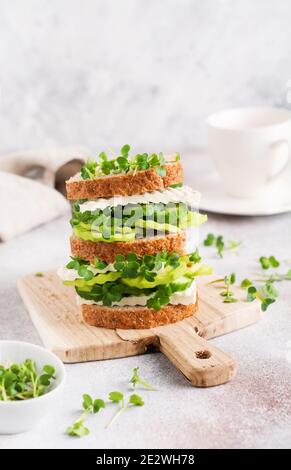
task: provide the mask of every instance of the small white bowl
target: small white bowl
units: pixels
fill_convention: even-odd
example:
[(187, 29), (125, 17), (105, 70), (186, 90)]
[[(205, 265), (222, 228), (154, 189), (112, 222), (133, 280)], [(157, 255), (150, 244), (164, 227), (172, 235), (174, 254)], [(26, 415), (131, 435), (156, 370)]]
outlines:
[(0, 364), (4, 365), (8, 365), (12, 363), (21, 363), (27, 359), (35, 361), (38, 371), (45, 365), (52, 365), (56, 371), (56, 380), (52, 382), (52, 389), (45, 394), (39, 397), (21, 401), (0, 401), (0, 434), (12, 434), (21, 433), (29, 430), (35, 426), (50, 410), (54, 408), (56, 400), (62, 391), (65, 380), (66, 374), (64, 366), (60, 359), (56, 355), (41, 347), (29, 343), (17, 341), (5, 341), (0, 341)]

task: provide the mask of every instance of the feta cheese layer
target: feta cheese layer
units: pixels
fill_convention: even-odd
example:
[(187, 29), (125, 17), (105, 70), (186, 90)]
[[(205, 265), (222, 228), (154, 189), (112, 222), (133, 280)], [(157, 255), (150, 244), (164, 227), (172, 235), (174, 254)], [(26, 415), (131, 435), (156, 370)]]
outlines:
[(180, 188), (170, 188), (159, 191), (148, 192), (141, 194), (129, 196), (116, 196), (107, 199), (99, 198), (95, 200), (86, 201), (80, 205), (80, 212), (88, 211), (92, 212), (98, 209), (103, 210), (108, 207), (115, 207), (119, 205), (124, 206), (128, 204), (137, 204), (160, 203), (168, 204), (172, 202), (175, 203), (182, 202), (192, 207), (196, 207), (198, 208), (200, 200), (200, 193), (187, 186), (184, 186)]
[[(64, 281), (73, 281), (79, 278), (81, 278), (80, 277), (77, 270), (73, 269), (69, 269), (65, 267), (60, 267), (57, 272), (58, 276)], [(114, 272), (117, 270), (114, 268), (114, 264), (108, 264), (103, 270), (95, 268), (91, 264), (88, 268), (94, 275), (99, 274), (103, 274), (110, 271), (110, 272)]]

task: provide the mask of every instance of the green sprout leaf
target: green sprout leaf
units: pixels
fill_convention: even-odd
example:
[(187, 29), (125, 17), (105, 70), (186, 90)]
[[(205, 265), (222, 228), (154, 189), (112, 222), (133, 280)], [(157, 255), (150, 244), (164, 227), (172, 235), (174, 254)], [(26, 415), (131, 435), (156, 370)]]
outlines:
[(275, 268), (276, 268), (280, 266), (280, 262), (273, 256), (268, 257), (262, 256), (259, 259), (262, 269), (266, 270), (272, 267)]
[(104, 407), (106, 406), (104, 400), (100, 399), (95, 399), (93, 403), (93, 411), (95, 414), (99, 412), (102, 408), (106, 408)]
[(100, 270), (104, 270), (107, 266), (107, 263), (103, 261), (99, 260), (99, 258), (95, 256), (94, 259), (94, 267)]
[(95, 177), (97, 166), (97, 162), (93, 160), (89, 159), (84, 166), (82, 166), (80, 171), (82, 179), (91, 179)]
[(89, 413), (90, 414), (95, 414), (99, 412), (103, 408), (105, 408), (105, 404), (104, 400), (98, 398), (94, 400), (89, 394), (83, 394), (83, 401), (82, 406), (84, 411), (80, 418), (74, 422), (71, 426), (67, 428), (66, 432), (69, 436), (78, 437), (82, 437), (87, 435), (90, 433), (89, 428), (85, 427), (84, 423)]
[(93, 272), (86, 266), (80, 266), (78, 270), (78, 272), (79, 276), (83, 278), (87, 281), (91, 280), (94, 276)]
[(153, 387), (147, 382), (142, 378), (139, 375), (139, 367), (135, 367), (132, 372), (132, 376), (129, 382), (130, 386), (131, 384), (134, 389), (138, 386), (139, 383), (141, 385), (145, 388), (152, 391), (156, 391), (156, 388)]
[(272, 281), (267, 281), (262, 287), (258, 288), (253, 285), (249, 286), (247, 290), (247, 302), (251, 302), (257, 299), (261, 302), (261, 309), (264, 313), (268, 308), (269, 306), (275, 302), (279, 294)]
[(206, 246), (213, 246), (213, 245), (215, 242), (216, 238), (214, 234), (210, 233), (209, 233), (205, 239), (203, 243), (205, 247)]
[(68, 427), (67, 432), (68, 435), (72, 437), (83, 437), (89, 434), (90, 432), (88, 428), (84, 426), (84, 421), (82, 420), (78, 420), (80, 421), (76, 421), (72, 426)]
[(140, 396), (136, 394), (132, 394), (130, 397), (129, 402), (129, 404), (136, 406), (142, 406), (144, 405), (144, 401), (143, 400), (141, 396), (140, 398)]
[(262, 301), (261, 308), (263, 312), (265, 312), (271, 304), (275, 302), (275, 299), (267, 298), (266, 298)]
[(219, 257), (223, 258), (223, 253), (222, 255), (225, 246), (224, 241), (222, 236), (218, 236), (216, 239), (216, 246)]
[(114, 403), (118, 403), (124, 400), (124, 396), (122, 392), (116, 391), (114, 391), (109, 393), (109, 400), (113, 402)]
[(275, 287), (273, 282), (271, 281), (267, 281), (265, 285), (262, 287), (262, 291), (265, 296), (267, 297), (275, 300), (279, 295), (279, 293), (277, 289)]
[(194, 263), (200, 263), (202, 258), (201, 257), (199, 254), (198, 248), (197, 250), (196, 248), (195, 252), (192, 253), (189, 257), (189, 261), (193, 262)]
[(87, 394), (84, 394), (83, 397), (83, 401), (82, 405), (85, 410), (87, 410), (91, 408), (93, 404), (93, 400), (91, 396)]
[(124, 145), (121, 149), (121, 154), (124, 155), (128, 155), (128, 154), (130, 150), (130, 146), (128, 144)]
[(252, 285), (254, 283), (251, 281), (247, 278), (246, 278), (244, 279), (243, 279), (240, 286), (245, 289), (246, 289)]
[(45, 365), (43, 368), (43, 371), (48, 375), (52, 377), (55, 375), (55, 368), (49, 365)]
[(249, 288), (248, 286), (247, 293), (247, 301), (250, 302), (254, 301), (256, 299), (257, 295), (257, 290), (255, 286), (250, 286)]

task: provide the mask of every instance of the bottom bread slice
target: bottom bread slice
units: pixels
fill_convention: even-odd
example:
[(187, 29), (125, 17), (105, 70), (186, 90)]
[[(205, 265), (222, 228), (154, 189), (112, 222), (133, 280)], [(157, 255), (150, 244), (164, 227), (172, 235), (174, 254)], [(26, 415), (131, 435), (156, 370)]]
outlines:
[(180, 304), (176, 305), (172, 305), (170, 304), (163, 307), (158, 311), (145, 307), (109, 307), (97, 305), (89, 305), (83, 304), (81, 307), (84, 321), (90, 325), (98, 327), (113, 329), (146, 329), (168, 324), (177, 322), (193, 315), (197, 309), (197, 300), (195, 304), (185, 305)]

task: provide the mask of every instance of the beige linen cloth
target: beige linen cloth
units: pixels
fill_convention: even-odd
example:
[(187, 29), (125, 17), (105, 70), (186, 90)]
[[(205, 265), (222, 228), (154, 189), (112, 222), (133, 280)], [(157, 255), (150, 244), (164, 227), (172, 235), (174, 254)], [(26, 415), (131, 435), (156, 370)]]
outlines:
[(68, 147), (46, 150), (37, 150), (13, 153), (6, 155), (0, 155), (0, 241), (5, 242), (16, 236), (28, 231), (39, 225), (54, 219), (68, 211), (70, 206), (64, 196), (65, 192), (65, 180), (76, 173), (90, 154), (89, 150), (82, 147)]

